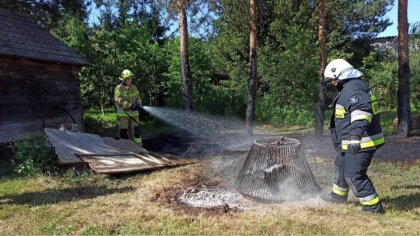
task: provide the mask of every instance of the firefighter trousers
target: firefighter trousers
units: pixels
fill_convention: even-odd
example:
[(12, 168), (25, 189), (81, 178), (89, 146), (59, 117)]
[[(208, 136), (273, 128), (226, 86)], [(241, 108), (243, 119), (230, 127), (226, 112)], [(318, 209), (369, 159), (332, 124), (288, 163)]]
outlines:
[(142, 145), (141, 132), (139, 124), (139, 117), (137, 116), (133, 116), (131, 117), (119, 117), (118, 116), (117, 121), (119, 128), (119, 132), (121, 140), (122, 139), (131, 139), (138, 144)]
[(349, 188), (351, 189), (354, 194), (359, 200), (361, 204), (366, 206), (378, 204), (379, 198), (373, 184), (367, 174), (368, 168), (370, 166), (375, 150), (365, 151), (360, 152), (355, 155), (348, 152), (338, 152), (334, 164), (334, 168), (333, 193), (347, 199)]

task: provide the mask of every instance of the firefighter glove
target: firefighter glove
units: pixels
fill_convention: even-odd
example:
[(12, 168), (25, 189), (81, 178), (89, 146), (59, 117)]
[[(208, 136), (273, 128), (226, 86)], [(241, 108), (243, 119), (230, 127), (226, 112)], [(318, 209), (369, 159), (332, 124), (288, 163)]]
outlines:
[(336, 151), (339, 151), (340, 149), (341, 143), (338, 137), (337, 132), (335, 128), (330, 128), (332, 141)]
[(135, 111), (138, 110), (139, 106), (137, 102), (138, 101), (135, 101), (131, 103), (129, 108), (131, 111)]
[(357, 154), (361, 150), (361, 146), (360, 143), (361, 137), (359, 136), (350, 136), (348, 144), (348, 148), (349, 152), (353, 154), (353, 155)]

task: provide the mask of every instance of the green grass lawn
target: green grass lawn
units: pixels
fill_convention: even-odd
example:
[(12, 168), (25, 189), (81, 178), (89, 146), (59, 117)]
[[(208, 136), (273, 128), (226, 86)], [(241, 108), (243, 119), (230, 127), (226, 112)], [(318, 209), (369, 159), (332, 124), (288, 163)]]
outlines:
[(217, 214), (204, 211), (187, 212), (178, 209), (177, 204), (163, 201), (156, 201), (156, 198), (169, 189), (184, 189), (202, 176), (204, 166), (198, 164), (144, 174), (139, 174), (112, 178), (105, 176), (87, 173), (77, 175), (70, 171), (60, 177), (39, 176), (28, 178), (21, 178), (10, 176), (0, 178), (0, 235), (21, 234), (79, 234), (83, 235), (102, 234), (262, 234), (291, 234), (366, 235), (370, 234), (381, 235), (414, 235), (420, 232), (420, 162), (405, 164), (375, 163), (370, 172), (387, 210), (386, 215), (370, 215), (362, 214), (356, 201), (352, 201), (347, 205), (301, 206), (291, 203), (264, 205), (250, 209)]

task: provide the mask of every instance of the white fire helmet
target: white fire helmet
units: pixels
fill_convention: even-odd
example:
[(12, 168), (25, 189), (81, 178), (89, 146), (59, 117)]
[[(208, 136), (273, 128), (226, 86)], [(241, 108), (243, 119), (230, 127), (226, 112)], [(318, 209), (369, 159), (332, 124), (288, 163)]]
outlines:
[(324, 76), (326, 83), (327, 81), (339, 79), (337, 80), (342, 80), (354, 78), (358, 78), (364, 75), (363, 74), (362, 72), (356, 69), (350, 64), (346, 61), (342, 59), (333, 59), (327, 66), (324, 72)]

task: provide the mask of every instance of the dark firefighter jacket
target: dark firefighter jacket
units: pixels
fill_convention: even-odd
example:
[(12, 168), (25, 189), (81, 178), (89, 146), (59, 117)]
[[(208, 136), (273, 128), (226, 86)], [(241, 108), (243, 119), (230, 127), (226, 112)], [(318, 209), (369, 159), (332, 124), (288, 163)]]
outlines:
[(341, 148), (341, 150), (346, 151), (348, 150), (348, 141), (351, 136), (357, 136), (361, 137), (361, 150), (368, 150), (375, 149), (384, 144), (384, 138), (380, 124), (380, 113), (377, 98), (372, 93), (365, 83), (365, 82), (358, 78), (341, 81), (338, 87), (339, 91), (333, 102), (333, 106), (335, 109), (331, 118), (331, 126), (333, 142), (337, 149)]

